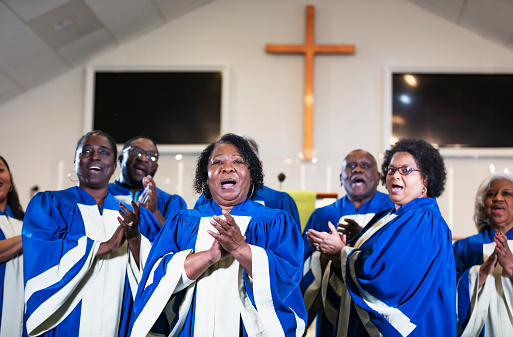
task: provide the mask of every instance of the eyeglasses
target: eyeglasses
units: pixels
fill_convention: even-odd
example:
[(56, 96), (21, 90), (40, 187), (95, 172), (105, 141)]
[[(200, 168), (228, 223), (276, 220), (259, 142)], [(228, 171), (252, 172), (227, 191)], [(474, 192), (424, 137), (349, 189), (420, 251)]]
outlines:
[(158, 160), (159, 154), (153, 151), (145, 151), (142, 149), (138, 147), (133, 146), (129, 146), (122, 151), (130, 153), (128, 154), (140, 158), (144, 155), (146, 155), (146, 158), (151, 161), (155, 162)]
[(402, 166), (402, 167), (395, 168), (397, 167), (389, 167), (385, 169), (385, 173), (388, 175), (393, 175), (397, 171), (402, 175), (408, 175), (414, 171), (418, 171), (421, 172), (420, 170), (407, 166)]

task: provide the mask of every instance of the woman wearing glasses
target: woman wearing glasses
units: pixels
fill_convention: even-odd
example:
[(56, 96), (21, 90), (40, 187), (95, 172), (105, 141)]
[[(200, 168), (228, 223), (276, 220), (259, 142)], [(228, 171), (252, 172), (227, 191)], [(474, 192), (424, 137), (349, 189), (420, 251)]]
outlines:
[(452, 249), (452, 235), (440, 212), (435, 198), (443, 193), (446, 176), (444, 161), (438, 151), (427, 142), (417, 139), (402, 139), (386, 152), (382, 166), (382, 182), (386, 185), (390, 198), (395, 205), (394, 209), (380, 218), (372, 220), (357, 237), (349, 241), (343, 236), (339, 236), (335, 227), (330, 223), (331, 233), (311, 232), (307, 234), (322, 252), (340, 257), (341, 273), (348, 292), (342, 292), (341, 304), (346, 310), (341, 309), (337, 327), (337, 336), (373, 336), (381, 334), (387, 336), (456, 336), (455, 279), (455, 267)]
[(152, 139), (146, 136), (137, 136), (128, 140), (124, 145), (122, 152), (118, 158), (121, 172), (120, 178), (113, 183), (109, 184), (109, 192), (117, 199), (127, 203), (140, 201), (141, 205), (150, 210), (162, 226), (167, 218), (170, 218), (179, 211), (187, 208), (185, 201), (181, 196), (168, 194), (157, 187), (153, 178), (157, 170), (159, 154), (156, 144)]
[(78, 180), (77, 186), (60, 191), (45, 191), (34, 196), (29, 204), (24, 220), (22, 235), (24, 255), (25, 289), (27, 329), (30, 336), (88, 336), (126, 336), (132, 303), (152, 241), (161, 228), (149, 211), (133, 202), (129, 205), (121, 203), (108, 192), (109, 181), (116, 167), (116, 143), (109, 134), (101, 131), (90, 131), (77, 142), (74, 167)]

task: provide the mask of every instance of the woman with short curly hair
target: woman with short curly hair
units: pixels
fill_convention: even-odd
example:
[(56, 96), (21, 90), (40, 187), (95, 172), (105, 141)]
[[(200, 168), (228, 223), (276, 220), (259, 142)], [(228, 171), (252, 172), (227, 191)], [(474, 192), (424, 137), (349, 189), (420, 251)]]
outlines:
[(437, 198), (444, 192), (446, 177), (445, 165), (443, 159), (436, 148), (424, 140), (412, 138), (405, 138), (397, 142), (390, 150), (386, 151), (381, 168), (383, 173), (381, 180), (384, 186), (386, 183), (387, 176), (386, 172), (394, 155), (399, 152), (409, 153), (413, 158), (418, 166), (420, 173), (425, 180), (426, 184), (426, 197)]
[(212, 194), (208, 186), (208, 163), (212, 152), (219, 144), (228, 143), (234, 145), (240, 153), (243, 158), (247, 158), (248, 167), (251, 175), (251, 185), (247, 197), (253, 200), (258, 190), (262, 189), (264, 174), (258, 157), (244, 138), (234, 134), (230, 133), (222, 136), (218, 141), (211, 144), (204, 149), (200, 155), (197, 161), (196, 171), (194, 183), (194, 188), (197, 193), (202, 194), (208, 199), (212, 199)]
[(130, 336), (145, 336), (154, 333), (184, 337), (195, 336), (302, 336), (305, 328), (306, 314), (299, 283), (302, 275), (303, 244), (301, 235), (291, 215), (285, 211), (269, 208), (251, 200), (263, 185), (263, 175), (259, 160), (245, 139), (234, 134), (228, 134), (207, 147), (199, 157), (196, 170), (195, 190), (211, 200), (196, 209), (181, 211), (163, 227), (153, 247), (140, 284), (134, 308), (136, 317)]
[(358, 236), (348, 241), (345, 236), (339, 236), (335, 227), (330, 223), (331, 234), (309, 230), (307, 234), (322, 253), (337, 257), (340, 261), (334, 260), (345, 282), (346, 291), (342, 291), (341, 302), (345, 308), (339, 310), (337, 336), (443, 336), (456, 337), (456, 290), (454, 261), (451, 232), (441, 214), (435, 199), (443, 192), (446, 174), (444, 162), (438, 150), (426, 141), (418, 139), (401, 139), (385, 153), (382, 169), (382, 179), (395, 206), (392, 210), (379, 214), (365, 226)]

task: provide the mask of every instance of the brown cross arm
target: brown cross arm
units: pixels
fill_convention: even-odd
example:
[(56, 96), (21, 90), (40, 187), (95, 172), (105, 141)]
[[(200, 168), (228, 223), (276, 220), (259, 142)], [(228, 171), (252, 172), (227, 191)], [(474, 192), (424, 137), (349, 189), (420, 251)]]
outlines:
[(312, 46), (314, 53), (325, 54), (354, 54), (355, 52), (355, 47), (352, 45), (316, 45)]
[(269, 53), (281, 53), (298, 54), (302, 54), (306, 52), (307, 48), (305, 48), (305, 45), (279, 45), (267, 44), (266, 47), (266, 52)]
[(352, 45), (281, 45), (268, 44), (266, 47), (266, 53), (278, 53), (299, 54), (303, 54), (309, 52), (317, 53), (322, 54), (355, 54), (355, 47)]

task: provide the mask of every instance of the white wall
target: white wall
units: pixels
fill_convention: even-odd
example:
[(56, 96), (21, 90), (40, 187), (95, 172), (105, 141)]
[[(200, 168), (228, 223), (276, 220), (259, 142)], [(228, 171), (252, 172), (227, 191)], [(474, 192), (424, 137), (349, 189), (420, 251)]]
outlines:
[[(303, 163), (305, 175), (301, 177), (301, 164), (297, 158), (302, 146), (303, 57), (299, 56), (269, 55), (264, 50), (266, 43), (304, 43), (305, 5), (312, 2), (299, 0), (265, 0), (253, 1), (217, 0), (127, 44), (107, 52), (88, 63), (95, 65), (185, 66), (198, 65), (228, 65), (231, 71), (230, 114), (230, 132), (251, 134), (260, 145), (268, 187), (278, 188), (277, 174), (283, 171), (287, 176), (282, 189), (299, 189), (303, 187), (314, 190), (344, 192), (339, 185), (338, 177), (343, 156), (353, 148), (365, 148), (378, 157), (387, 146), (383, 141), (384, 91), (383, 78), (387, 67), (478, 69), (513, 69), (512, 51), (462, 29), (404, 0), (319, 0), (314, 2), (316, 9), (315, 39), (320, 44), (356, 44), (356, 54), (351, 56), (317, 56), (315, 66), (315, 123), (314, 146), (318, 163)], [(42, 189), (55, 189), (74, 185), (65, 176), (71, 171), (76, 142), (83, 132), (85, 77), (86, 64), (26, 94), (0, 106), (0, 153), (9, 160), (24, 207), (28, 203), (30, 187), (37, 184)], [(448, 184), (449, 189), (439, 200), (442, 212), (452, 227), (455, 236), (465, 236), (476, 232), (472, 223), (473, 199), (478, 184), (489, 172), (489, 163), (494, 162), (497, 169), (512, 168), (510, 158), (447, 158), (446, 163), (452, 174)], [(177, 163), (173, 154), (162, 155), (156, 178), (159, 186), (171, 193), (177, 193)], [(191, 187), (196, 154), (186, 154), (184, 160), (184, 197), (191, 207), (196, 199)], [(59, 161), (64, 169), (59, 172)], [(293, 163), (284, 163), (288, 157)]]

